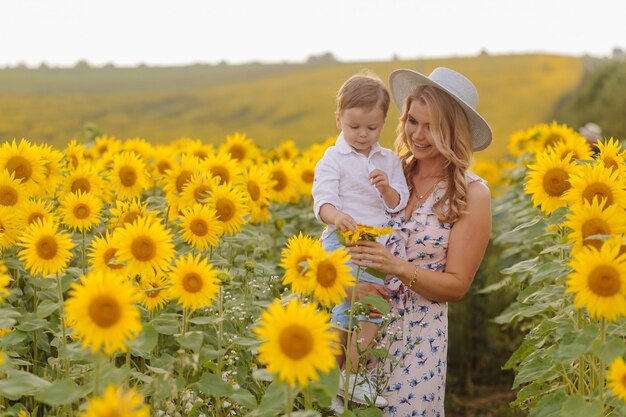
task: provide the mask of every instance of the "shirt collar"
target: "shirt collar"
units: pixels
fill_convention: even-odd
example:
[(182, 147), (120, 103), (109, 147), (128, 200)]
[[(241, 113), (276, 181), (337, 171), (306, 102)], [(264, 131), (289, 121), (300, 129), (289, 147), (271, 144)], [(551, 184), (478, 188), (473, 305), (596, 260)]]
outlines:
[[(342, 131), (338, 137), (336, 141), (335, 145), (340, 153), (344, 154), (348, 154), (352, 152), (357, 153), (347, 142), (344, 137)], [(380, 152), (382, 156), (385, 156), (385, 152), (378, 142), (373, 145), (369, 155), (371, 157), (374, 153)]]

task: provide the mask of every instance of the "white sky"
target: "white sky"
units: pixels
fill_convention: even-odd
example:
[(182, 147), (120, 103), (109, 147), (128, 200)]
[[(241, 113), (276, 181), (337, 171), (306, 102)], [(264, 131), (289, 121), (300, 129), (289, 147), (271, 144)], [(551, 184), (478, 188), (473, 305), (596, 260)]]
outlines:
[(0, 67), (22, 62), (34, 67), (45, 61), (49, 65), (72, 65), (83, 58), (95, 66), (111, 62), (120, 65), (135, 65), (141, 63), (156, 65), (229, 62), (236, 63), (255, 61), (269, 62), (305, 60), (309, 55), (331, 52), (340, 60), (388, 60), (395, 54), (402, 58), (473, 55), (484, 49), (491, 53), (515, 53), (540, 52), (575, 55), (609, 56), (615, 46), (626, 50), (626, 0), (286, 0), (0, 0)]

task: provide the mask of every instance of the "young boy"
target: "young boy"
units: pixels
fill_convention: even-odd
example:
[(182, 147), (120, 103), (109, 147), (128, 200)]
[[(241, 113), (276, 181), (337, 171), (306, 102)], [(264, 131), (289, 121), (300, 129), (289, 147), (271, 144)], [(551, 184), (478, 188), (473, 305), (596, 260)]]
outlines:
[[(337, 240), (336, 231), (356, 230), (357, 224), (379, 227), (386, 225), (390, 213), (396, 213), (406, 206), (409, 194), (400, 160), (391, 150), (381, 147), (378, 142), (386, 117), (390, 100), (389, 93), (380, 79), (370, 74), (357, 74), (348, 79), (340, 88), (337, 95), (336, 125), (341, 131), (335, 145), (330, 147), (316, 166), (312, 192), (316, 218), (327, 225), (322, 235), (323, 245), (327, 251), (333, 251), (343, 246)], [(358, 368), (358, 356), (357, 345), (362, 350), (368, 347), (378, 332), (382, 319), (371, 319), (365, 316), (359, 316), (361, 331), (352, 337), (350, 352), (350, 389), (357, 384), (353, 400), (357, 402), (365, 402), (364, 394), (373, 399), (373, 390), (369, 381), (364, 383), (353, 374)], [(350, 299), (332, 309), (333, 322), (347, 329), (349, 316), (345, 312), (350, 309)], [(383, 286), (384, 281), (361, 270), (359, 280)], [(378, 397), (375, 404), (381, 408), (387, 404), (384, 398)], [(356, 276), (357, 268), (352, 264), (352, 273)], [(347, 339), (342, 332), (342, 343)]]

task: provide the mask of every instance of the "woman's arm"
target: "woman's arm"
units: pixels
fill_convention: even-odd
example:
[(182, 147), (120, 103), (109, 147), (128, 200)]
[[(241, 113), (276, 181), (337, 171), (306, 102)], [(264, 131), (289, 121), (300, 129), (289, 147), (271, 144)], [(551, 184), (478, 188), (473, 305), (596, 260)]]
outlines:
[(384, 273), (396, 275), (406, 286), (412, 281), (412, 290), (433, 301), (444, 302), (451, 302), (461, 300), (468, 290), (484, 255), (489, 239), (491, 231), (491, 199), (489, 189), (477, 181), (468, 186), (468, 202), (465, 214), (453, 226), (450, 233), (445, 270), (441, 272), (418, 268), (416, 279), (413, 280), (416, 266), (405, 260), (395, 257), (383, 246), (375, 242), (360, 241), (350, 248), (353, 263), (360, 266), (370, 267)]

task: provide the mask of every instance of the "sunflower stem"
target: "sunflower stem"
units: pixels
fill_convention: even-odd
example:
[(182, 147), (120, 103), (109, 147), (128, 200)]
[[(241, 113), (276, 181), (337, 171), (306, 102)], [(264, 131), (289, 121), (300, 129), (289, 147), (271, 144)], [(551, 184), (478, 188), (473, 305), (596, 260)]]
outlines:
[[(349, 319), (348, 324), (345, 353), (344, 370), (344, 408), (348, 411), (348, 394), (350, 388), (349, 385), (349, 377), (352, 369), (351, 360), (351, 348), (352, 330), (354, 315), (354, 305), (356, 297), (356, 284), (352, 289), (350, 305)], [(358, 283), (359, 277), (361, 273), (361, 267), (357, 266), (356, 282)]]
[[(37, 330), (34, 330), (33, 333), (33, 373), (37, 376), (38, 367), (37, 362), (38, 364), (38, 345)], [(33, 311), (35, 316), (37, 315), (38, 299), (37, 286), (33, 284)]]
[(86, 265), (86, 254), (85, 256), (86, 250), (85, 251), (86, 241), (86, 233), (85, 228), (83, 228), (82, 233), (81, 255), (81, 259), (82, 271), (83, 275), (86, 275), (87, 268)]
[(287, 399), (286, 404), (285, 413), (287, 417), (291, 417), (292, 415), (292, 411), (293, 405), (292, 407), (293, 399), (291, 389), (291, 388), (287, 383), (286, 385), (287, 395)]
[[(604, 392), (605, 370), (606, 367), (604, 362), (601, 358), (597, 358), (599, 359), (599, 376), (598, 380), (599, 398), (601, 403), (604, 409)], [(601, 344), (603, 345), (605, 344), (607, 327), (606, 329), (606, 319), (602, 316), (600, 323), (600, 336)]]

